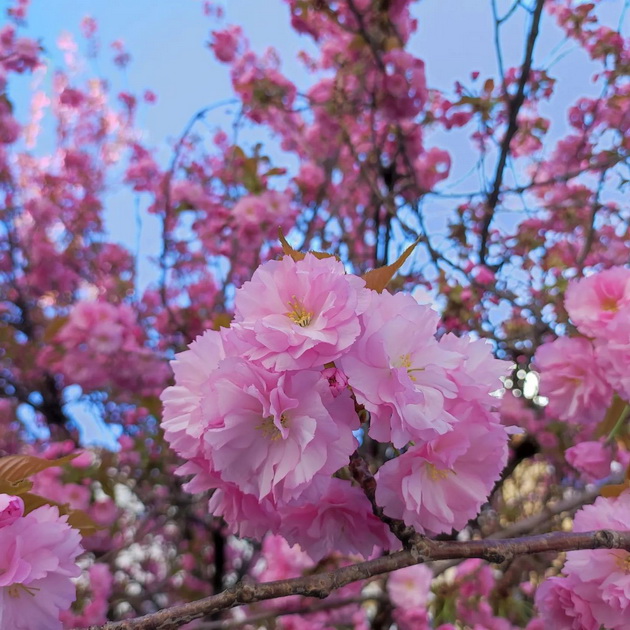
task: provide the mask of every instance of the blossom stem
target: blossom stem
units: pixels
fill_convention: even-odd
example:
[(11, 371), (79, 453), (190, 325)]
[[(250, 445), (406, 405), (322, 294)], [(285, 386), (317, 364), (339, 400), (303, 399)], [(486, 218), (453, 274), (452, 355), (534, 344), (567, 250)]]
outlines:
[(608, 443), (612, 442), (615, 438), (617, 434), (627, 419), (630, 412), (630, 405), (626, 404), (616, 423), (610, 432), (606, 440), (607, 444)]

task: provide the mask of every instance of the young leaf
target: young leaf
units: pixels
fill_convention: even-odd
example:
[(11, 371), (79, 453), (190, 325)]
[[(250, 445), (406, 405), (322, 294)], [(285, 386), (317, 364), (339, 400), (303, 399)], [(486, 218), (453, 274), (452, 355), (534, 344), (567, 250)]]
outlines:
[[(295, 262), (303, 260), (306, 254), (298, 251), (291, 247), (291, 246), (286, 240), (281, 228), (279, 228), (279, 239), (281, 243), (284, 254), (290, 256)], [(325, 258), (332, 257), (335, 255), (328, 253), (324, 252), (308, 251), (318, 259), (323, 259)]]
[(30, 480), (26, 479), (21, 480), (13, 482), (7, 481), (3, 479), (0, 479), (0, 494), (6, 494), (14, 496), (21, 495), (31, 490), (33, 484)]
[(371, 270), (362, 276), (366, 283), (366, 287), (381, 293), (414, 250), (420, 240), (418, 239), (404, 251), (402, 255), (392, 264)]
[(7, 482), (17, 482), (28, 478), (48, 468), (65, 465), (77, 457), (80, 453), (75, 453), (55, 460), (51, 460), (28, 455), (13, 455), (0, 458), (0, 480)]
[(297, 251), (289, 244), (284, 235), (281, 228), (278, 228), (279, 238), (284, 254), (289, 256), (296, 262), (304, 259), (305, 254)]
[(214, 316), (212, 326), (212, 330), (218, 330), (221, 328), (229, 328), (231, 324), (233, 317), (232, 315), (225, 313), (220, 313)]
[(614, 498), (618, 497), (621, 493), (630, 488), (630, 466), (628, 466), (625, 473), (625, 477), (622, 483), (616, 484), (612, 484), (606, 485), (601, 488), (601, 495), (607, 498)]
[(20, 495), (24, 502), (25, 510), (25, 515), (44, 505), (50, 505), (58, 508), (60, 516), (67, 515), (69, 524), (74, 528), (79, 530), (82, 536), (89, 536), (104, 528), (96, 524), (87, 513), (80, 510), (73, 509), (67, 504), (62, 504), (48, 499), (35, 494), (27, 493)]

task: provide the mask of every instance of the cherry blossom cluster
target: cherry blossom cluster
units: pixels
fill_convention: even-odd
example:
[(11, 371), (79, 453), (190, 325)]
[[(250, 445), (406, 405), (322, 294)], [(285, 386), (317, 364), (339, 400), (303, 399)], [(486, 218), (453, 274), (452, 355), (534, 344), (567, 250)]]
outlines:
[[(536, 603), (544, 621), (551, 626), (573, 630), (599, 630), (603, 627), (609, 630), (624, 630), (630, 626), (630, 600), (628, 596), (629, 581), (630, 553), (623, 550), (608, 550), (604, 551), (569, 551), (563, 570), (564, 576), (552, 577), (542, 583), (536, 593)], [(626, 491), (616, 498), (598, 498), (593, 505), (586, 506), (575, 515), (573, 531), (582, 532), (604, 529), (627, 530), (630, 517), (630, 491)]]
[[(409, 45), (422, 9), (411, 0), (284, 1), (295, 32), (311, 40), (297, 57), (303, 69), (283, 65), (276, 50), (259, 51), (241, 27), (220, 24), (220, 8), (205, 11), (212, 20), (209, 47), (230, 72), (237, 103), (234, 133), (215, 128), (212, 104), (185, 129), (171, 128), (170, 160), (152, 133), (136, 130), (135, 116), (156, 94), (118, 91), (116, 75), (93, 76), (98, 50), (109, 50), (118, 69), (128, 67), (131, 58), (121, 39), (106, 45), (93, 17), (82, 20), (83, 40), (64, 33), (56, 43), (23, 37), (30, 0), (15, 0), (7, 9), (0, 41), (0, 454), (67, 455), (84, 439), (67, 394), (78, 389), (100, 417), (120, 432), (118, 453), (96, 450), (64, 470), (47, 469), (34, 479), (34, 494), (82, 510), (105, 529), (85, 538), (78, 601), (61, 619), (68, 628), (123, 618), (212, 594), (246, 574), (265, 580), (301, 575), (331, 549), (364, 554), (398, 544), (377, 518), (346, 462), (359, 454), (376, 474), (376, 504), (428, 534), (463, 527), (501, 464), (487, 464), (493, 447), (504, 458), (505, 438), (496, 426), (488, 391), (498, 386), (485, 344), (442, 334), (446, 331), (492, 338), (497, 355), (515, 362), (513, 393), (538, 346), (559, 332), (564, 336), (535, 355), (547, 404), (508, 394), (499, 402), (505, 424), (519, 424), (536, 447), (523, 457), (515, 439), (505, 476), (492, 493), (492, 505), (461, 534), (491, 536), (538, 504), (629, 466), (625, 424), (611, 437), (595, 432), (607, 409), (628, 398), (626, 302), (620, 287), (624, 269), (570, 283), (569, 324), (563, 302), (567, 279), (629, 261), (630, 233), (618, 191), (628, 164), (630, 94), (627, 79), (630, 42), (611, 17), (615, 2), (546, 0), (543, 6), (577, 50), (592, 59), (592, 88), (561, 113), (550, 99), (562, 93), (563, 73), (555, 62), (543, 65), (538, 43), (527, 74), (522, 64), (486, 75), (467, 67), (456, 77), (436, 77)], [(428, 589), (429, 576), (419, 566), (391, 575), (375, 616), (373, 603), (273, 621), (279, 628), (370, 627), (424, 628), (446, 622), (497, 630), (564, 626), (567, 618), (531, 620), (534, 592), (531, 565), (524, 558), (503, 571), (469, 561)], [(238, 318), (230, 329), (206, 333), (175, 361), (178, 395), (170, 397), (169, 435), (183, 450), (192, 491), (216, 488), (208, 511), (206, 495), (191, 498), (173, 472), (180, 463), (161, 438), (157, 395), (170, 383), (164, 355), (231, 318), (235, 291), (263, 261), (280, 255), (275, 236), (278, 225), (308, 248), (333, 251), (356, 275), (387, 262), (400, 238), (421, 239), (409, 276), (396, 279), (396, 290), (423, 283), (439, 295), (441, 340), (434, 338), (438, 317), (403, 293), (377, 295), (345, 277), (357, 302), (313, 335), (323, 307), (296, 290), (280, 295), (278, 312), (258, 314), (269, 280), (237, 292)], [(112, 211), (129, 213), (129, 203), (162, 227), (160, 260), (145, 291), (145, 264), (106, 233), (119, 175), (124, 190)], [(568, 565), (558, 583), (578, 593), (564, 610), (574, 626), (622, 621), (612, 587), (625, 581), (612, 565), (606, 568), (616, 583), (583, 579)], [(445, 139), (468, 135), (477, 154), (470, 156), (472, 179), (448, 179), (468, 158)], [(309, 555), (276, 536), (265, 537), (262, 551), (234, 539), (229, 532), (260, 538), (269, 530), (303, 545)], [(579, 313), (598, 282), (601, 306), (591, 325)], [(514, 5), (501, 24), (531, 20), (534, 1)], [(514, 119), (518, 123), (507, 149), (503, 179), (495, 169)], [(295, 344), (273, 323), (272, 314), (285, 323), (290, 312)], [(339, 594), (357, 599), (362, 589), (352, 584)], [(606, 597), (611, 599), (612, 617), (599, 616)], [(23, 102), (27, 82), (33, 89), (29, 113)], [(314, 345), (303, 349), (297, 342), (307, 334)], [(230, 531), (208, 512), (225, 515)], [(248, 433), (243, 409), (257, 428)], [(549, 135), (566, 118), (565, 133)], [(337, 556), (319, 569), (348, 561)], [(543, 585), (542, 595), (565, 596)], [(487, 226), (487, 253), (479, 250)]]
[(138, 322), (136, 313), (126, 304), (114, 304), (98, 301), (78, 301), (55, 337), (57, 348), (53, 346), (39, 358), (42, 365), (53, 364), (67, 380), (79, 384), (87, 391), (112, 387), (121, 390), (131, 389), (141, 397), (158, 393), (165, 378), (166, 365), (146, 344), (144, 333)]
[[(263, 264), (235, 295), (235, 317), (230, 329), (208, 330), (172, 361), (176, 384), (163, 392), (165, 437), (176, 452), (189, 461), (179, 472), (195, 474), (188, 487), (193, 492), (215, 488), (209, 510), (223, 516), (236, 534), (260, 538), (268, 532), (281, 534), (292, 544), (297, 543), (316, 560), (335, 550), (369, 557), (375, 547), (390, 548), (395, 544), (384, 524), (376, 518), (362, 490), (340, 473), (361, 443), (369, 440), (391, 445), (392, 455), (378, 470), (376, 500), (388, 515), (431, 535), (460, 528), (479, 511), (506, 461), (507, 433), (494, 416), (492, 392), (500, 387), (500, 377), (506, 373), (506, 362), (495, 360), (485, 342), (447, 335), (437, 341), (438, 314), (409, 295), (368, 290), (363, 279), (345, 272), (343, 264), (332, 256), (320, 259), (309, 253), (300, 261), (288, 256)], [(370, 416), (367, 425), (361, 425), (357, 411)]]
[(616, 392), (623, 400), (630, 401), (630, 273), (630, 269), (623, 267), (614, 267), (570, 283), (566, 293), (565, 306), (571, 320), (581, 335), (563, 337), (538, 347), (534, 362), (541, 373), (540, 392), (550, 400), (545, 410), (548, 415), (568, 422), (592, 427), (602, 420)]
[[(570, 283), (566, 293), (565, 306), (571, 321), (581, 335), (562, 337), (538, 348), (535, 360), (541, 375), (540, 390), (549, 400), (546, 411), (550, 418), (557, 418), (581, 427), (578, 443), (566, 450), (566, 460), (589, 481), (606, 478), (610, 473), (612, 459), (617, 459), (626, 470), (630, 462), (627, 450), (617, 446), (615, 437), (626, 417), (625, 407), (630, 395), (630, 268), (614, 267)], [(630, 625), (630, 608), (627, 595), (630, 553), (622, 550), (613, 550), (605, 552), (577, 551), (568, 553), (562, 577), (553, 577), (543, 582), (536, 594), (536, 602), (544, 621), (559, 627), (583, 630), (599, 630), (600, 626), (612, 630), (620, 630)], [(616, 498), (598, 498), (594, 505), (583, 508), (574, 519), (574, 531), (592, 531), (598, 529), (627, 529), (630, 506), (630, 491), (626, 491)], [(611, 435), (597, 440), (589, 439), (612, 405), (614, 393), (621, 401), (617, 425), (607, 429)]]
[(0, 585), (0, 627), (30, 630), (61, 630), (60, 611), (67, 609), (77, 596), (73, 579), (82, 573), (75, 560), (82, 552), (79, 532), (68, 525), (66, 516), (60, 516), (57, 507), (42, 506), (24, 515), (24, 503), (20, 497), (0, 493)]

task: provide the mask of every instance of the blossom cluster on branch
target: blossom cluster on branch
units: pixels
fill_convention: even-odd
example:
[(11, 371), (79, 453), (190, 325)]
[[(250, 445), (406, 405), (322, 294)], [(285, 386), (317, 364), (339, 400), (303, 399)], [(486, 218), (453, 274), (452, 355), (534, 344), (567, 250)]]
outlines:
[[(622, 0), (522, 0), (479, 3), (493, 34), (474, 48), (494, 47), (496, 71), (463, 66), (456, 77), (437, 72), (430, 51), (418, 57), (429, 9), (412, 0), (284, 0), (287, 27), (304, 42), (297, 80), (276, 49), (257, 50), (243, 25), (229, 24), (231, 3), (199, 2), (207, 26), (206, 61), (230, 77), (234, 98), (216, 103), (187, 103), (191, 120), (164, 145), (139, 123), (170, 108), (154, 90), (131, 88), (132, 57), (122, 39), (107, 43), (96, 19), (88, 16), (56, 42), (28, 37), (30, 1), (12, 0), (0, 31), (0, 629), (233, 627), (481, 630), (623, 628), (628, 625), (627, 597), (630, 359), (630, 227), (625, 199), (630, 131), (629, 50)], [(144, 234), (159, 230), (154, 257), (147, 261)], [(124, 245), (107, 230), (120, 219), (130, 236)], [(231, 127), (214, 123), (227, 112)]]
[[(376, 499), (388, 515), (431, 535), (461, 528), (477, 513), (503, 468), (507, 455), (507, 433), (492, 411), (492, 391), (500, 387), (499, 376), (507, 372), (507, 364), (493, 358), (488, 344), (447, 336), (435, 339), (439, 315), (409, 295), (369, 290), (358, 276), (346, 274), (340, 261), (308, 254), (297, 262), (289, 256), (263, 264), (236, 294), (233, 326), (206, 332), (173, 362), (177, 382), (163, 393), (165, 438), (187, 462), (181, 473), (196, 473), (189, 487), (196, 492), (216, 487), (209, 510), (223, 516), (234, 533), (261, 538), (267, 531), (280, 534), (318, 560), (333, 551), (370, 557), (376, 548), (395, 549), (384, 523), (379, 523), (360, 488), (353, 487), (342, 471), (358, 445), (354, 432), (378, 449), (394, 448), (399, 456), (389, 458), (378, 471)], [(370, 418), (361, 426), (360, 413)]]

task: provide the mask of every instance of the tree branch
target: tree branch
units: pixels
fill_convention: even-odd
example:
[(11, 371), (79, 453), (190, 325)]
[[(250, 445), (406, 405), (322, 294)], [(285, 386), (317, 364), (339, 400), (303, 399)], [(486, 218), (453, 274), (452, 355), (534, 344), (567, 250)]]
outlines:
[(423, 539), (420, 545), (406, 551), (401, 551), (329, 572), (261, 584), (245, 581), (219, 594), (186, 604), (176, 606), (135, 619), (90, 626), (87, 630), (174, 630), (189, 622), (220, 610), (225, 610), (235, 606), (295, 595), (324, 598), (345, 585), (416, 564), (433, 560), (443, 560), (459, 558), (480, 558), (492, 563), (500, 563), (520, 555), (547, 552), (564, 552), (573, 550), (602, 548), (630, 550), (630, 532), (599, 530), (590, 532), (571, 533), (559, 532), (521, 538), (462, 541), (432, 541)]
[(518, 129), (518, 114), (524, 102), (526, 85), (530, 74), (535, 43), (538, 36), (541, 17), (545, 0), (537, 0), (526, 45), (526, 49), (516, 94), (513, 99), (508, 100), (508, 126), (501, 144), (500, 153), (493, 184), (486, 205), (486, 211), (481, 228), (480, 237), (480, 251), (479, 256), (481, 264), (485, 264), (487, 254), (489, 233), (495, 210), (499, 200), (504, 172), (510, 152), (510, 144)]
[[(526, 535), (545, 525), (555, 517), (565, 513), (572, 514), (584, 505), (592, 503), (601, 494), (601, 489), (604, 485), (620, 483), (624, 480), (619, 476), (612, 476), (598, 483), (595, 487), (585, 490), (565, 499), (557, 501), (548, 505), (536, 514), (511, 524), (502, 529), (491, 534), (493, 539), (504, 539)], [(462, 559), (437, 562), (432, 564), (433, 576), (438, 576), (448, 569), (461, 563)]]

